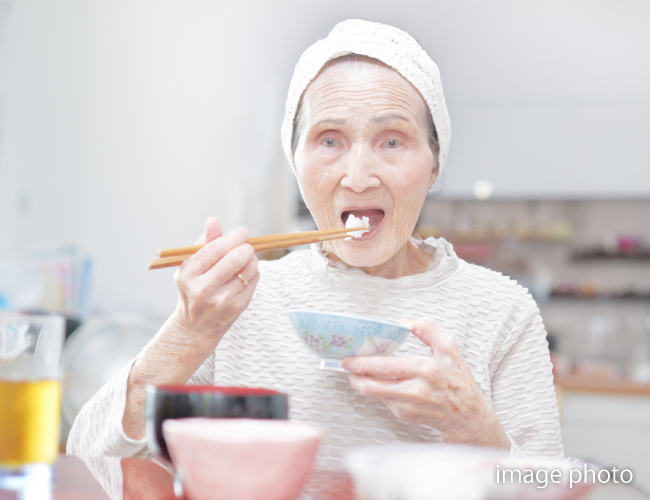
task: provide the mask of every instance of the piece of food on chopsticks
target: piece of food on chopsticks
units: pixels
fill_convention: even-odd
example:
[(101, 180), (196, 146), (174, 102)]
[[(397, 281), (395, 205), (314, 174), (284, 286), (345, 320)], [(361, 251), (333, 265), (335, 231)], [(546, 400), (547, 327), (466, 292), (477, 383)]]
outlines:
[(351, 237), (360, 238), (364, 233), (369, 231), (370, 227), (369, 218), (366, 216), (362, 216), (361, 218), (357, 218), (354, 214), (351, 213), (348, 218), (345, 225), (346, 228), (356, 228), (361, 227), (368, 228), (361, 230), (350, 232), (350, 237), (345, 238), (345, 242), (351, 240)]

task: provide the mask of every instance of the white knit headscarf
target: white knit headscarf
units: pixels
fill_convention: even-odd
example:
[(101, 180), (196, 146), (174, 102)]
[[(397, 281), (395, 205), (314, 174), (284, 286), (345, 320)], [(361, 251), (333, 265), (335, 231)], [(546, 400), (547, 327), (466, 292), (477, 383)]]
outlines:
[(295, 173), (295, 167), (291, 150), (294, 121), (300, 99), (304, 91), (326, 63), (333, 59), (350, 54), (362, 55), (377, 59), (394, 69), (414, 86), (423, 97), (430, 110), (437, 133), (440, 150), (438, 160), (441, 173), (448, 155), (451, 132), (450, 121), (443, 93), (438, 67), (412, 36), (401, 30), (392, 26), (361, 20), (352, 19), (341, 22), (334, 27), (327, 37), (316, 42), (303, 53), (296, 65), (290, 85), (286, 105), (286, 110), (281, 132), (282, 143), (284, 151)]

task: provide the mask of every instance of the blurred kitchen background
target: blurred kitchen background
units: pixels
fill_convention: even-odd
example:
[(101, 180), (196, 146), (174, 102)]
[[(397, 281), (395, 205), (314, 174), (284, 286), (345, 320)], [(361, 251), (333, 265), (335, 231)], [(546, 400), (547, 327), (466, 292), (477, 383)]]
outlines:
[(245, 224), (254, 236), (313, 227), (281, 150), (279, 132), (289, 80), (300, 53), (342, 19), (360, 18), (393, 24), (413, 34), (440, 66), (454, 134), (447, 168), (430, 193), (416, 230), (420, 236), (442, 236), (453, 242), (460, 257), (515, 277), (537, 300), (548, 329), (556, 372), (566, 454), (635, 471), (636, 484), (650, 491), (650, 3), (644, 0), (543, 1), (501, 0), (372, 0), (214, 2), (205, 0), (0, 0), (0, 309), (60, 312), (70, 319), (65, 358), (63, 413), (68, 425), (91, 394), (143, 346), (176, 305), (171, 270), (148, 272), (145, 266), (159, 248), (189, 243), (199, 238), (206, 216), (217, 215), (226, 231)]

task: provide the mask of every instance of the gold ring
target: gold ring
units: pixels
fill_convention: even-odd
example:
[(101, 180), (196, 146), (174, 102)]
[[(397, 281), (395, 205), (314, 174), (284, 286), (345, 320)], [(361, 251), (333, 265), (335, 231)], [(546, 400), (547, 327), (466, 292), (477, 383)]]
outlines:
[(248, 283), (246, 279), (243, 277), (241, 273), (238, 273), (237, 276), (242, 282), (244, 285), (246, 287)]

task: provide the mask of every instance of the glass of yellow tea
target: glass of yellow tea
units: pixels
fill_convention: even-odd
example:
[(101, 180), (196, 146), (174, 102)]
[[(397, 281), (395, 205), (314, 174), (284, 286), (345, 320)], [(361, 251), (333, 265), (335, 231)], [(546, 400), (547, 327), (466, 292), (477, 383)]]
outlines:
[(40, 470), (38, 476), (43, 477), (43, 470), (55, 462), (58, 452), (60, 417), (60, 363), (65, 327), (64, 317), (53, 315), (29, 315), (0, 311), (0, 486), (10, 478), (20, 477), (36, 467)]

